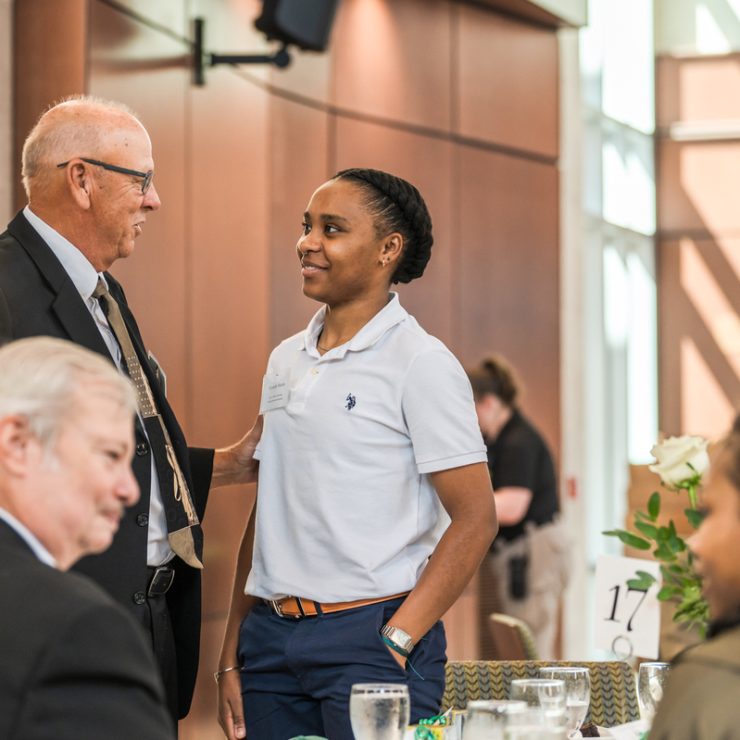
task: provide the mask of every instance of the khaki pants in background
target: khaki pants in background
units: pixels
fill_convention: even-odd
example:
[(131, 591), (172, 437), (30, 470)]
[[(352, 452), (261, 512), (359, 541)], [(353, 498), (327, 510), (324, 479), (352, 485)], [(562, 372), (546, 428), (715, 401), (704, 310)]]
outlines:
[[(488, 555), (481, 569), (481, 592), (480, 597), (481, 619), (481, 659), (494, 659), (487, 621), (489, 613), (496, 611), (516, 617), (526, 622), (534, 634), (539, 658), (545, 660), (555, 660), (555, 644), (557, 633), (559, 604), (569, 576), (570, 560), (570, 549), (569, 538), (563, 522), (559, 519), (539, 527), (528, 525), (525, 535), (513, 541), (498, 543), (496, 550)], [(512, 598), (509, 591), (510, 559), (523, 556), (527, 558), (527, 595), (522, 599)]]

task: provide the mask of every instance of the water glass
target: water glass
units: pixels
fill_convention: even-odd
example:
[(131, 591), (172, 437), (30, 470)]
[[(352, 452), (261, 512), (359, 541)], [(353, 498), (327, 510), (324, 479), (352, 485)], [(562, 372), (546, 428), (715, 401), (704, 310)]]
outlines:
[(670, 664), (666, 662), (648, 662), (639, 664), (638, 683), (638, 697), (642, 718), (651, 723), (663, 695), (663, 688), (670, 669)]
[(562, 680), (565, 684), (566, 706), (566, 718), (565, 727), (569, 737), (576, 737), (577, 732), (583, 723), (587, 714), (590, 702), (590, 674), (588, 668), (572, 666), (547, 666), (540, 668), (540, 674), (542, 678)]
[(564, 729), (566, 722), (565, 714), (566, 710), (565, 683), (561, 680), (540, 678), (538, 679), (516, 679), (511, 682), (510, 698), (525, 701), (529, 710), (528, 714), (538, 718), (534, 720), (544, 727)]
[(467, 703), (466, 716), (462, 736), (463, 740), (503, 740), (507, 717), (512, 714), (526, 711), (527, 705), (524, 701), (504, 700), (472, 700)]
[(409, 722), (410, 706), (408, 688), (404, 684), (382, 683), (371, 684), (356, 684), (352, 686), (349, 705), (351, 726), (356, 740), (402, 740)]

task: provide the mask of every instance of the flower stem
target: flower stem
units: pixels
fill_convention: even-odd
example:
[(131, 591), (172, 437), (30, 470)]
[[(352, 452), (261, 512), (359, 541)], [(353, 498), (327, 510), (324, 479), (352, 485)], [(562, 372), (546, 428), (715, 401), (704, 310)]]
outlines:
[(697, 507), (697, 502), (696, 485), (693, 483), (689, 483), (687, 489), (688, 494), (689, 498), (690, 508), (695, 510)]

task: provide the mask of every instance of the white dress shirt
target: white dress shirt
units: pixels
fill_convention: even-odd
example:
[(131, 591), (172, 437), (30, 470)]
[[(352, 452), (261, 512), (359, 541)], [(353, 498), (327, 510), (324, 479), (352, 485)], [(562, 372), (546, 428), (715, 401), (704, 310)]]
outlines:
[[(103, 339), (119, 370), (124, 373), (120, 347), (98, 300), (92, 296), (100, 277), (107, 284), (103, 273), (98, 273), (83, 253), (64, 237), (38, 217), (27, 205), (23, 212), (30, 225), (36, 230), (55, 255), (74, 284), (87, 308), (90, 312)], [(166, 518), (153, 453), (151, 457), (151, 478), (147, 552), (147, 564), (153, 566), (158, 566), (170, 560), (174, 555), (168, 543)]]
[(57, 561), (32, 532), (24, 525), (7, 511), (0, 507), (0, 520), (2, 520), (12, 528), (28, 545), (39, 560), (53, 568), (58, 568)]

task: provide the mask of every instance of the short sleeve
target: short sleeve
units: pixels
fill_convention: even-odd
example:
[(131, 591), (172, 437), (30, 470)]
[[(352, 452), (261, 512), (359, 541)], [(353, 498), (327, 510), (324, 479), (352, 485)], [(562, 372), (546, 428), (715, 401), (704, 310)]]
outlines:
[(413, 361), (405, 378), (402, 399), (403, 413), (413, 447), (415, 460), (420, 474), (430, 473), (486, 461), (486, 450), (479, 427), (470, 384), (464, 371), (457, 359), (444, 347), (421, 353)]

